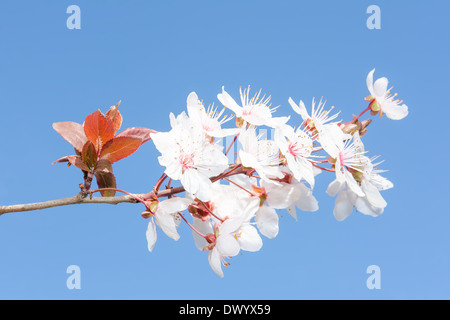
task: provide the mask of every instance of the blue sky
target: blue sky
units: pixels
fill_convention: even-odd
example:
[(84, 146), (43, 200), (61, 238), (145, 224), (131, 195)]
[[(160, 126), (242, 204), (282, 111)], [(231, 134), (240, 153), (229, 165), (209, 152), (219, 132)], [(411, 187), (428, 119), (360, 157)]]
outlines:
[[(195, 249), (189, 229), (184, 224), (179, 230), (181, 238), (177, 243), (160, 232), (155, 250), (149, 254), (145, 237), (147, 221), (141, 218), (142, 207), (134, 204), (68, 206), (32, 212), (6, 214), (0, 217), (0, 299), (450, 299), (450, 219), (448, 206), (449, 174), (445, 167), (450, 156), (447, 95), (449, 84), (448, 2), (440, 1), (135, 1), (2, 1), (0, 5), (0, 105), (1, 115), (0, 204), (12, 204), (41, 201), (71, 196), (77, 193), (81, 177), (80, 170), (50, 163), (74, 151), (52, 128), (52, 122), (67, 121), (83, 122), (85, 116), (100, 108), (105, 111), (120, 99), (125, 127), (140, 126), (162, 131), (169, 130), (169, 112), (177, 114), (184, 110), (187, 95), (194, 90), (207, 103), (216, 102), (222, 85), (235, 97), (240, 86), (250, 85), (271, 94), (274, 105), (281, 105), (277, 113), (295, 117), (287, 102), (289, 97), (309, 104), (312, 98), (322, 96), (348, 119), (368, 106), (363, 99), (368, 93), (364, 79), (371, 69), (376, 68), (375, 77), (386, 76), (409, 108), (410, 114), (403, 121), (376, 118), (363, 140), (371, 155), (381, 154), (388, 177), (396, 187), (382, 193), (389, 204), (382, 216), (374, 218), (355, 213), (343, 222), (335, 221), (332, 212), (335, 200), (324, 193), (333, 176), (324, 173), (319, 176), (315, 190), (320, 208), (316, 213), (300, 213), (297, 223), (284, 211), (280, 212), (280, 233), (274, 240), (265, 239), (262, 251), (255, 253), (243, 253), (232, 259), (222, 280), (209, 267), (206, 253)], [(138, 193), (149, 191), (162, 173), (154, 146), (150, 141), (137, 152), (114, 166), (119, 188)], [(81, 10), (81, 30), (69, 30), (66, 26), (67, 6), (77, 4)], [(374, 3), (381, 8), (381, 30), (368, 30), (366, 8)], [(68, 265), (78, 265), (81, 270), (81, 290), (69, 290), (66, 286)], [(377, 264), (381, 270), (381, 290), (368, 290), (366, 268)]]

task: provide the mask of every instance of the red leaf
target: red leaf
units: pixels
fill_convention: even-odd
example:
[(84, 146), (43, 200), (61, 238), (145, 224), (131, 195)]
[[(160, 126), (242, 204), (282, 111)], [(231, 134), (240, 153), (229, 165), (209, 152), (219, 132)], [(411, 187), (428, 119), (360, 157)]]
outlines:
[(87, 116), (84, 123), (84, 131), (87, 137), (94, 145), (97, 151), (101, 150), (103, 145), (109, 141), (114, 137), (114, 130), (113, 125), (110, 119), (108, 118), (98, 110), (91, 114)]
[(138, 138), (142, 139), (142, 144), (150, 140), (151, 140), (150, 133), (156, 133), (157, 131), (145, 128), (137, 127), (131, 127), (133, 128), (128, 128), (122, 131), (116, 135), (116, 139), (118, 137), (131, 137)]
[(89, 169), (87, 165), (83, 162), (79, 156), (65, 156), (53, 162), (52, 164), (58, 163), (69, 162), (68, 166), (73, 165), (84, 171), (89, 171)]
[(86, 136), (82, 125), (74, 122), (58, 122), (53, 124), (54, 130), (58, 132), (62, 137), (74, 147), (76, 151), (81, 152), (85, 143), (88, 140)]
[(84, 171), (89, 171), (89, 169), (87, 165), (83, 162), (79, 156), (68, 156), (68, 161), (73, 165)]
[[(116, 188), (116, 180), (114, 174), (111, 172), (105, 172), (99, 171), (94, 173), (97, 181), (97, 184), (100, 189), (103, 188)], [(100, 192), (103, 197), (112, 197), (116, 194), (114, 190), (102, 190)]]
[(112, 173), (113, 171), (111, 163), (106, 159), (99, 159), (95, 168), (95, 172)]
[(91, 141), (87, 141), (83, 148), (81, 158), (84, 163), (90, 168), (94, 169), (97, 163), (97, 155), (94, 144)]
[(122, 118), (121, 114), (118, 109), (119, 106), (121, 102), (120, 100), (115, 106), (111, 106), (110, 108), (111, 109), (107, 111), (106, 116), (107, 117), (111, 120), (112, 124), (113, 124), (114, 132), (117, 132), (120, 128), (121, 127), (123, 118)]
[(120, 160), (130, 155), (136, 151), (140, 146), (142, 144), (142, 140), (140, 138), (132, 137), (116, 137), (104, 145), (99, 158), (108, 160), (111, 164)]

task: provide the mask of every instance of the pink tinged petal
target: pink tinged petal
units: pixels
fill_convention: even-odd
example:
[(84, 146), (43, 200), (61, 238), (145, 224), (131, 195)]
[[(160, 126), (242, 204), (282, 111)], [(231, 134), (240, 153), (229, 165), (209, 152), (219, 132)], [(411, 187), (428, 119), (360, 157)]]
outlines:
[(148, 249), (151, 253), (156, 243), (157, 239), (156, 227), (154, 223), (154, 222), (152, 217), (149, 221), (148, 226), (146, 232), (146, 237), (148, 244)]
[(225, 277), (224, 276), (221, 266), (221, 257), (219, 253), (217, 248), (213, 248), (213, 249), (209, 251), (208, 258), (209, 263), (214, 272), (221, 277)]
[(253, 252), (259, 251), (261, 248), (263, 244), (262, 240), (260, 236), (255, 228), (249, 224), (246, 224), (240, 228), (236, 236), (239, 244), (242, 250)]
[(239, 117), (242, 115), (242, 109), (236, 102), (224, 89), (224, 87), (222, 87), (222, 93), (217, 95), (218, 100), (226, 107), (233, 111), (235, 114), (236, 112), (236, 116)]
[(272, 116), (270, 109), (266, 106), (261, 104), (259, 104), (255, 105), (245, 106), (242, 111), (242, 118), (246, 121), (254, 125), (259, 126), (265, 125)]
[(377, 79), (374, 84), (374, 92), (376, 97), (383, 97), (385, 96), (387, 92), (388, 80), (386, 77), (382, 77), (382, 78)]
[(353, 211), (353, 204), (348, 191), (341, 191), (336, 199), (335, 204), (334, 212), (333, 212), (335, 217), (338, 221), (342, 221), (348, 217), (349, 216), (350, 216)]
[(261, 233), (265, 236), (271, 239), (276, 237), (278, 233), (279, 229), (278, 222), (279, 218), (274, 208), (268, 207), (270, 206), (263, 205), (256, 214), (255, 220), (258, 228)]
[(294, 111), (301, 116), (304, 121), (310, 118), (303, 102), (304, 101), (300, 101), (299, 104), (300, 105), (296, 105), (294, 101), (293, 101), (290, 97), (288, 101)]

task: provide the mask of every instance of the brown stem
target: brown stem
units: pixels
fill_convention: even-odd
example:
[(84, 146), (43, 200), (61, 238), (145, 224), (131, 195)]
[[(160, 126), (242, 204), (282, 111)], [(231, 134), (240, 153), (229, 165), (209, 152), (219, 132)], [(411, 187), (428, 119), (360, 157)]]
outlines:
[[(17, 212), (37, 210), (61, 206), (77, 204), (98, 203), (114, 204), (123, 203), (137, 203), (136, 199), (130, 196), (106, 197), (92, 197), (94, 198), (84, 197), (81, 193), (75, 196), (66, 198), (35, 203), (0, 206), (0, 215), (11, 212)], [(141, 194), (136, 196), (142, 196)]]
[[(88, 197), (82, 192), (75, 196), (66, 198), (35, 203), (0, 206), (0, 215), (11, 212), (17, 212), (37, 210), (67, 205), (91, 203), (104, 203), (108, 204), (129, 203), (137, 203), (136, 197), (142, 199), (143, 201), (153, 199), (155, 195), (154, 190), (146, 194), (137, 194), (114, 197)], [(156, 194), (157, 197), (168, 197), (175, 194), (181, 193), (185, 191), (184, 187), (179, 187), (158, 191)], [(222, 174), (216, 177), (212, 177), (211, 180), (215, 181), (221, 178), (246, 172), (247, 171), (235, 167), (229, 171)]]

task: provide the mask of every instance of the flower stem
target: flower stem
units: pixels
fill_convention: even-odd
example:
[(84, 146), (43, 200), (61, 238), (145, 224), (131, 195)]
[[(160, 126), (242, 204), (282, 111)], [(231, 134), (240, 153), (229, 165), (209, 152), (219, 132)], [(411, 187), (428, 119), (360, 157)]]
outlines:
[(190, 228), (200, 236), (206, 239), (206, 236), (199, 232), (192, 224), (187, 221), (187, 220), (181, 212), (178, 212), (178, 215), (188, 224)]
[(370, 106), (370, 105), (365, 109), (356, 117), (351, 121), (350, 120), (350, 124), (354, 124), (362, 115), (371, 109)]
[(241, 186), (240, 185), (225, 177), (223, 179), (235, 185), (243, 190), (247, 192), (252, 196), (257, 196), (254, 194), (250, 191)]
[(227, 150), (226, 151), (225, 155), (226, 157), (229, 152), (231, 148), (237, 139), (239, 135), (238, 133), (234, 138), (232, 142), (230, 144)]

